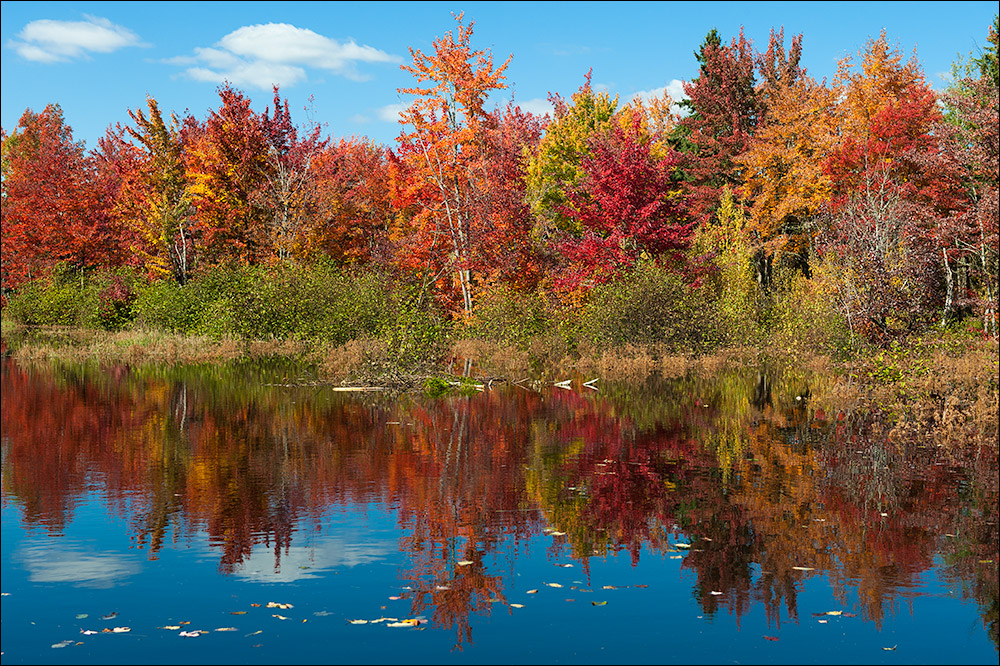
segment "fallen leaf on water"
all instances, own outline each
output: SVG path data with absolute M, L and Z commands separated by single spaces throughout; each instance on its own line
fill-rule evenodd
M 475 562 L 467 560 L 463 560 L 458 562 L 457 561 L 457 565 L 463 567 L 472 565 Z
M 612 590 L 617 589 L 615 586 L 611 585 L 604 585 L 602 588 L 602 589 L 607 590 Z
M 689 549 L 691 548 L 691 544 L 687 543 L 676 543 L 673 545 L 677 548 L 684 549 Z
M 181 631 L 178 635 L 182 637 L 198 637 L 202 634 L 196 630 L 194 631 Z
M 85 630 L 81 629 L 80 633 L 84 635 L 95 635 L 101 633 L 101 632 L 93 630 Z
M 229 613 L 233 615 L 243 615 L 247 614 L 247 611 L 233 611 Z
M 219 627 L 221 628 L 217 628 L 213 631 L 220 632 L 228 632 L 237 631 L 237 627 Z
M 333 613 L 323 610 L 325 611 L 315 611 L 312 615 L 319 617 L 324 617 L 328 616 L 333 615 Z
M 103 620 L 108 620 L 116 618 L 119 614 L 117 612 L 113 612 L 106 615 L 101 616 L 102 621 Z
M 526 592 L 526 594 L 536 594 L 538 591 L 538 589 L 531 589 Z
M 721 591 L 714 591 L 714 590 L 709 593 L 714 596 L 719 596 L 723 594 L 723 592 Z
M 765 636 L 767 635 L 763 636 L 764 639 L 770 641 L 778 641 L 779 639 L 778 637 L 772 636 Z
M 646 584 L 637 584 L 639 585 L 634 585 L 633 587 L 641 589 L 648 588 L 648 585 Z
M 593 606 L 603 606 L 607 605 L 608 601 L 593 601 L 591 602 Z
M 514 608 L 524 608 L 524 605 L 516 603 L 513 603 L 509 605 Z
M 76 614 L 75 619 L 85 619 L 89 617 L 89 614 L 85 613 L 78 613 L 80 614 Z
M 403 598 L 400 596 L 390 596 L 389 599 L 392 600 L 400 600 Z
M 289 618 L 285 616 L 278 614 L 272 614 L 272 617 L 276 618 L 280 620 L 288 620 Z
M 559 531 L 558 531 L 553 531 L 549 533 L 552 536 L 563 536 L 567 533 Z
M 813 567 L 793 566 L 792 568 L 793 570 L 804 571 L 813 571 L 814 569 Z
M 547 586 L 555 588 L 559 588 L 563 587 L 561 584 L 557 583 L 546 583 Z
M 291 603 L 268 602 L 266 606 L 268 608 L 272 608 L 289 609 L 294 607 Z
M 824 619 L 820 619 L 819 621 L 818 619 L 818 623 L 828 623 L 828 620 Z
M 556 566 L 562 567 L 565 568 L 572 568 L 574 565 L 570 563 L 567 563 L 563 564 L 557 564 Z
M 348 621 L 350 622 L 348 623 L 356 625 L 363 624 L 367 624 L 369 620 L 359 619 L 353 619 Z
M 189 625 L 192 623 L 189 621 L 179 621 L 178 624 L 181 625 Z
M 71 640 L 65 640 L 58 643 L 52 644 L 51 647 L 57 649 L 64 648 L 75 643 Z
M 174 631 L 181 629 L 180 625 L 166 625 L 162 627 L 162 629 Z
M 301 622 L 304 623 L 308 622 L 308 619 L 303 618 Z
M 131 631 L 131 629 L 132 628 L 123 626 L 124 627 L 115 627 L 112 629 L 112 633 L 126 633 Z
M 670 559 L 683 559 L 683 555 L 672 555 L 674 556 L 670 556 Z
M 848 612 L 844 612 L 842 613 L 843 617 L 857 617 L 857 615 L 853 613 Z
M 895 646 L 887 647 L 882 647 L 882 649 L 888 651 L 892 651 L 896 650 L 897 646 L 898 645 L 893 645 Z
M 420 622 L 416 619 L 405 619 L 398 622 L 387 623 L 386 626 L 394 628 L 413 627 L 417 626 Z
M 988 563 L 992 563 L 995 561 L 992 559 L 982 559 L 984 560 L 979 560 L 979 563 L 983 563 L 984 564 Z
M 246 635 L 246 637 L 257 635 L 263 633 L 263 630 L 258 630 L 256 631 Z
M 442 585 L 438 585 L 436 586 L 435 587 L 435 591 L 446 591 L 451 589 L 450 586 Z
M 250 606 L 253 607 L 259 607 L 262 605 L 258 603 L 251 603 Z
M 384 617 L 379 618 L 374 620 L 371 620 L 371 623 L 394 622 L 398 621 L 398 618 Z

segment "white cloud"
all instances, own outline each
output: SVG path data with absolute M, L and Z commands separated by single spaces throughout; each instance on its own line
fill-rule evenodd
M 85 15 L 85 21 L 63 21 L 44 19 L 28 22 L 18 35 L 18 39 L 8 42 L 8 47 L 14 49 L 21 57 L 35 62 L 52 63 L 67 61 L 75 58 L 88 57 L 89 53 L 109 53 L 122 48 L 134 46 L 146 46 L 136 34 L 126 28 L 111 23 L 108 19 Z
M 132 557 L 116 552 L 102 552 L 83 544 L 76 544 L 68 541 L 55 545 L 46 540 L 26 543 L 15 556 L 29 572 L 29 579 L 34 582 L 43 583 L 68 583 L 78 586 L 102 588 L 109 588 L 140 572 L 142 567 L 139 561 Z
M 203 81 L 221 82 L 227 80 L 235 84 L 267 89 L 274 85 L 291 86 L 307 78 L 307 68 L 321 69 L 354 80 L 363 80 L 367 78 L 358 72 L 356 63 L 399 63 L 401 58 L 366 45 L 359 45 L 353 41 L 342 43 L 310 30 L 283 23 L 270 23 L 242 27 L 226 35 L 212 47 L 196 47 L 193 56 L 182 56 L 169 59 L 164 62 L 189 67 L 184 71 L 189 77 Z
M 398 103 L 386 105 L 377 109 L 376 114 L 379 119 L 385 122 L 398 122 L 400 113 L 409 107 L 404 104 Z
M 534 98 L 520 102 L 514 102 L 523 110 L 540 116 L 548 114 L 554 118 L 554 107 L 546 98 Z
M 674 78 L 665 86 L 649 90 L 639 91 L 633 94 L 631 99 L 639 98 L 648 103 L 652 98 L 660 96 L 666 91 L 674 102 L 671 106 L 671 110 L 675 113 L 680 113 L 682 109 L 678 105 L 679 102 L 688 98 L 683 89 L 683 82 Z

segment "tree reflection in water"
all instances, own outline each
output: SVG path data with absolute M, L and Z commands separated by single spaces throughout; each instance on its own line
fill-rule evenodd
M 912 438 L 894 442 L 881 415 L 826 410 L 809 396 L 824 379 L 793 371 L 723 372 L 711 379 L 688 378 L 581 393 L 556 389 L 542 394 L 511 387 L 474 396 L 437 399 L 371 397 L 361 400 L 322 390 L 269 386 L 262 367 L 61 369 L 24 368 L 3 360 L 3 492 L 20 507 L 23 523 L 61 535 L 85 495 L 97 487 L 112 510 L 126 517 L 133 540 L 153 558 L 171 543 L 203 532 L 218 550 L 221 573 L 233 573 L 258 548 L 273 549 L 275 571 L 300 531 L 320 529 L 327 511 L 375 501 L 395 509 L 409 565 L 401 573 L 413 614 L 427 614 L 436 625 L 455 629 L 458 646 L 471 639 L 471 617 L 505 607 L 505 572 L 496 565 L 547 528 L 566 533 L 560 544 L 587 569 L 590 559 L 627 551 L 634 564 L 646 553 L 675 553 L 680 539 L 692 544 L 682 565 L 694 574 L 693 593 L 707 615 L 724 609 L 739 619 L 759 602 L 774 625 L 799 616 L 796 594 L 807 577 L 826 576 L 841 600 L 856 591 L 860 614 L 879 625 L 941 553 L 950 575 L 978 605 L 989 635 L 997 643 L 997 453 L 995 437 L 938 447 Z

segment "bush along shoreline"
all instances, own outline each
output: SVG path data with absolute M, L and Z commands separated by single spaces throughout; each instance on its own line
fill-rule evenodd
M 451 317 L 417 280 L 372 267 L 343 268 L 327 263 L 216 268 L 183 284 L 149 279 L 129 270 L 82 273 L 59 269 L 13 293 L 3 308 L 4 353 L 22 362 L 57 361 L 139 364 L 205 364 L 274 357 L 293 360 L 310 369 L 310 381 L 333 386 L 382 387 L 438 393 L 477 390 L 499 380 L 531 385 L 577 377 L 633 382 L 738 365 L 757 366 L 773 360 L 815 366 L 842 377 L 846 392 L 865 397 L 873 407 L 900 404 L 924 394 L 947 400 L 945 385 L 966 386 L 959 401 L 996 403 L 997 344 L 961 322 L 947 328 L 928 325 L 923 331 L 876 345 L 850 335 L 847 323 L 823 292 L 822 278 L 783 277 L 771 294 L 754 293 L 753 284 L 735 284 L 721 271 L 695 289 L 655 263 L 641 264 L 625 277 L 592 288 L 585 298 L 558 300 L 543 292 L 518 292 L 504 286 L 481 291 L 472 317 Z

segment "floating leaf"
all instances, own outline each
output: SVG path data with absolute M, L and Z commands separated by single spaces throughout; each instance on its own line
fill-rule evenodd
M 233 615 L 243 615 L 247 614 L 247 611 L 233 611 L 229 613 Z
M 268 602 L 265 607 L 269 608 L 290 609 L 294 607 L 291 603 Z
M 683 559 L 683 555 L 673 555 L 669 557 L 671 558 L 669 559 Z
M 279 614 L 272 614 L 272 617 L 276 618 L 280 620 L 286 620 L 291 619 L 287 617 Z
M 178 635 L 182 637 L 198 637 L 201 635 L 201 631 L 195 630 L 193 631 L 181 631 Z
M 253 607 L 259 607 L 262 605 L 258 603 L 251 603 L 250 606 Z
M 258 630 L 256 631 L 246 635 L 246 637 L 257 635 L 263 633 L 263 630 Z
M 714 596 L 718 596 L 723 595 L 723 592 L 721 591 L 714 591 L 714 590 L 709 593 Z
M 463 560 L 458 562 L 457 561 L 457 565 L 463 567 L 472 565 L 475 562 L 467 560 Z
M 237 627 L 219 627 L 221 628 L 217 628 L 213 631 L 220 632 L 228 632 L 237 631 Z
M 792 568 L 793 570 L 804 571 L 813 571 L 814 569 L 813 567 L 793 566 Z
M 526 592 L 526 594 L 536 594 L 538 591 L 538 589 L 531 589 Z
M 524 608 L 524 606 L 523 604 L 513 603 L 509 605 L 513 608 L 516 608 L 521 609 L 519 608 Z
M 895 646 L 887 647 L 882 647 L 882 649 L 888 651 L 892 651 L 896 650 L 897 646 L 898 645 L 893 645 Z
M 75 642 L 72 640 L 65 640 L 58 643 L 52 644 L 51 648 L 59 649 L 64 648 L 68 646 L 73 644 Z
M 780 639 L 777 637 L 764 635 L 766 636 L 763 636 L 764 639 L 770 641 L 777 641 Z
M 101 616 L 102 621 L 103 620 L 108 620 L 116 618 L 119 614 L 117 612 L 113 612 L 106 615 Z
M 439 585 L 435 586 L 435 591 L 446 591 L 451 589 L 451 587 L 450 586 L 442 585 Z
M 820 619 L 819 621 L 818 619 L 818 623 L 828 623 L 828 620 L 824 619 Z
M 328 616 L 333 615 L 333 613 L 323 610 L 325 611 L 315 611 L 312 615 L 319 617 L 324 617 Z
M 354 625 L 367 624 L 369 620 L 361 619 L 351 619 L 353 620 L 349 620 L 349 623 Z
M 389 600 L 400 600 L 403 598 L 400 596 L 391 596 L 390 595 Z
M 412 618 L 408 619 L 404 619 L 403 621 L 387 623 L 386 626 L 388 627 L 397 628 L 410 627 L 414 627 L 420 624 L 420 621 L 417 619 Z
M 126 626 L 121 626 L 123 627 L 114 627 L 112 630 L 113 633 L 126 633 L 131 631 L 131 628 Z
M 566 534 L 565 532 L 559 531 L 551 531 L 553 532 L 549 532 L 550 536 L 565 536 Z
M 85 619 L 89 617 L 89 614 L 85 613 L 78 613 L 80 614 L 76 614 L 75 619 Z
M 603 606 L 607 605 L 608 601 L 593 601 L 591 602 L 593 606 Z
M 615 586 L 611 585 L 604 585 L 602 588 L 602 589 L 607 590 L 612 590 L 617 589 Z
M 181 629 L 180 625 L 166 625 L 162 627 L 162 629 L 174 631 Z
M 547 586 L 554 588 L 561 588 L 564 586 L 558 583 L 546 583 Z
M 632 586 L 636 588 L 643 589 L 648 588 L 648 585 L 646 584 L 640 584 Z
M 84 635 L 95 635 L 100 633 L 102 632 L 91 630 L 85 630 L 81 629 L 80 633 Z
M 192 623 L 189 621 L 179 621 L 178 624 L 181 625 L 189 625 Z
M 691 544 L 687 543 L 677 543 L 673 545 L 677 548 L 684 549 L 689 549 L 691 548 Z

